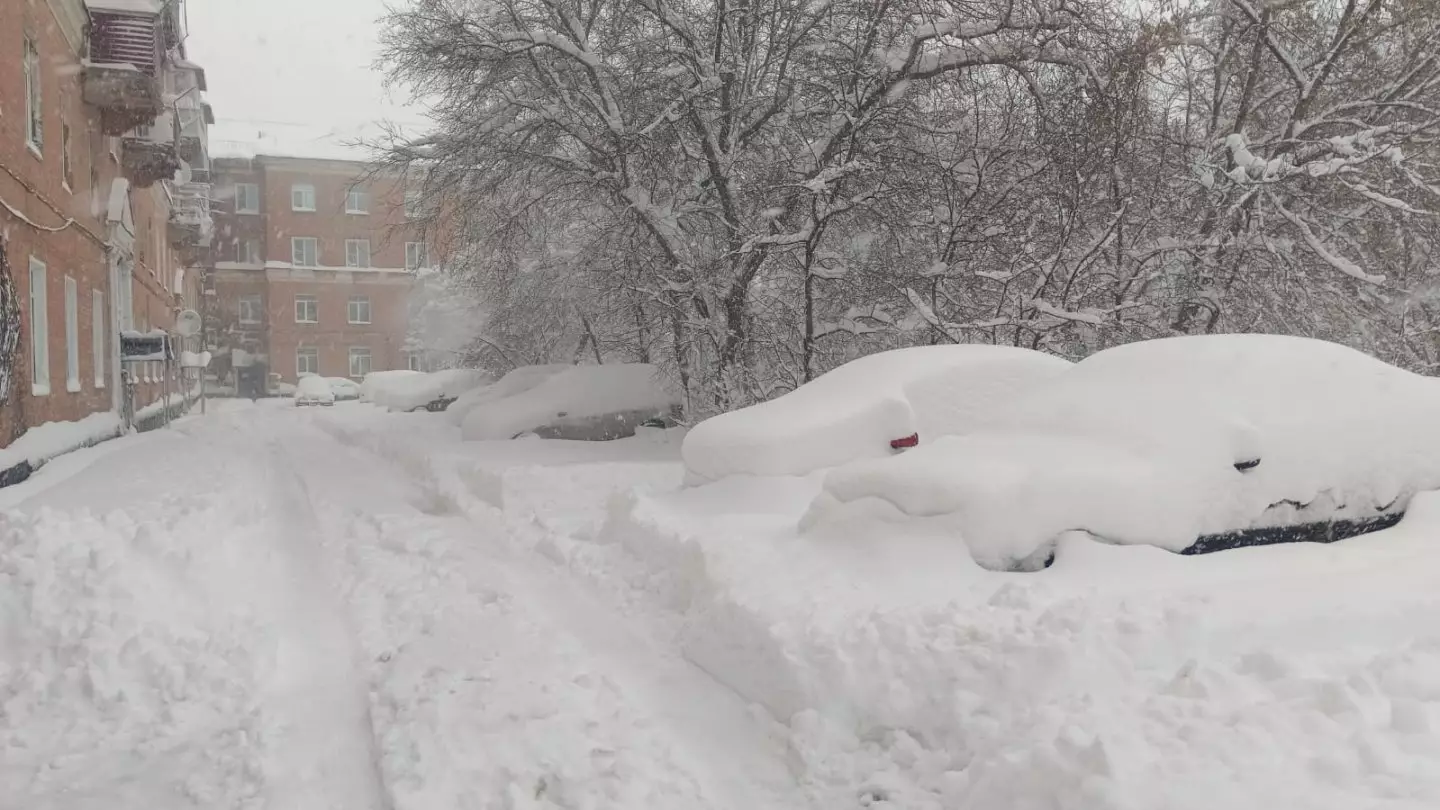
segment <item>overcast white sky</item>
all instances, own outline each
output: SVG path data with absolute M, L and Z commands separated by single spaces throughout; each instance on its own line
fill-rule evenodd
M 382 76 L 371 68 L 378 48 L 378 20 L 384 12 L 385 0 L 187 0 L 190 34 L 187 47 L 190 58 L 207 69 L 208 97 L 218 121 L 210 133 L 212 153 L 216 156 L 259 153 L 319 157 L 364 157 L 343 143 L 361 135 L 373 135 L 375 121 L 386 118 L 415 126 L 422 117 L 396 103 L 384 92 Z

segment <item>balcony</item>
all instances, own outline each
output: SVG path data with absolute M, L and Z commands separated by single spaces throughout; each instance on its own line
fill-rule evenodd
M 87 0 L 90 14 L 89 54 L 83 65 L 83 98 L 87 103 L 101 110 L 101 129 L 108 135 L 117 136 L 153 121 L 163 109 L 163 84 L 159 75 L 163 56 L 159 11 L 147 11 L 145 4 L 116 0 Z
M 175 143 L 173 127 L 167 116 L 162 116 L 160 120 L 149 126 L 126 132 L 122 140 L 121 165 L 124 174 L 133 186 L 146 189 L 159 181 L 173 178 L 182 165 Z
M 201 249 L 209 245 L 213 232 L 213 222 L 210 209 L 211 188 L 209 184 L 192 182 L 184 184 L 176 184 L 172 190 L 172 204 L 169 225 L 170 244 L 176 248 Z

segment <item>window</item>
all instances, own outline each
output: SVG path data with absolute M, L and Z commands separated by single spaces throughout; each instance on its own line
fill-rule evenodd
M 319 374 L 318 348 L 314 347 L 303 347 L 297 348 L 296 361 L 297 376 L 308 374 Z
M 74 279 L 67 276 L 64 283 L 65 326 L 66 348 L 66 389 L 70 392 L 77 392 L 81 390 L 79 363 L 78 304 L 78 287 Z
M 71 154 L 71 129 L 68 123 L 62 121 L 61 130 L 62 141 L 61 146 L 62 182 L 67 190 L 73 188 L 73 170 Z
M 292 264 L 297 267 L 313 267 L 318 266 L 318 240 L 313 237 L 293 237 L 292 242 Z
M 235 213 L 240 214 L 258 214 L 260 210 L 259 188 L 257 184 L 241 183 L 235 185 Z
M 406 242 L 406 268 L 412 270 L 427 266 L 428 262 L 428 255 L 425 244 L 421 242 Z
M 292 211 L 312 212 L 316 210 L 315 199 L 315 189 L 313 185 L 305 184 L 294 184 L 292 188 Z
M 346 241 L 346 267 L 367 268 L 371 266 L 370 249 L 370 241 L 363 239 L 351 239 Z
M 363 214 L 368 213 L 368 195 L 364 190 L 352 189 L 347 192 L 345 209 L 347 214 Z
M 348 322 L 352 324 L 371 324 L 371 306 L 369 298 L 365 296 L 351 296 L 348 303 Z
M 94 384 L 96 388 L 104 388 L 106 384 L 105 375 L 106 362 L 105 315 L 105 301 L 104 292 L 95 289 L 92 293 L 92 347 L 94 375 Z
M 252 325 L 262 323 L 262 307 L 261 296 L 256 293 L 239 297 L 239 323 Z
M 407 218 L 416 218 L 420 216 L 421 212 L 421 198 L 419 192 L 415 191 L 407 191 L 404 200 L 404 213 Z
M 120 268 L 120 283 L 117 291 L 118 321 L 116 328 L 121 331 L 133 328 L 133 265 L 128 261 L 123 261 Z
M 367 347 L 350 347 L 349 352 L 349 369 L 351 377 L 360 378 L 370 373 L 372 366 L 371 350 Z
M 236 243 L 237 253 L 237 262 L 244 264 L 261 264 L 260 247 L 258 241 L 254 240 L 242 240 Z
M 34 39 L 27 36 L 24 42 L 23 64 L 25 84 L 27 115 L 26 120 L 26 140 L 29 147 L 37 153 L 41 151 L 43 144 L 43 131 L 41 85 L 41 65 L 37 45 Z
M 410 371 L 423 371 L 420 356 L 416 353 L 409 353 L 407 356 L 407 366 Z
M 296 295 L 295 300 L 295 322 L 300 323 L 318 323 L 318 299 L 312 295 Z
M 50 394 L 49 381 L 47 285 L 47 269 L 45 263 L 31 256 L 29 270 L 30 296 L 30 330 L 32 361 L 32 395 L 43 396 Z

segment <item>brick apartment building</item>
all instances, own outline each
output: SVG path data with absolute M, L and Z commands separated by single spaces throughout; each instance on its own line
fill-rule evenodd
M 199 273 L 210 236 L 207 125 L 214 119 L 203 99 L 205 73 L 186 56 L 183 0 L 0 0 L 0 446 L 7 445 L 31 426 L 123 408 L 128 388 L 135 408 L 154 401 L 177 380 L 162 381 L 161 363 L 135 364 L 122 379 L 119 349 L 121 330 L 170 329 L 179 310 L 199 305 Z
M 428 249 L 408 224 L 405 186 L 399 179 L 370 176 L 365 163 L 272 156 L 215 159 L 216 185 L 213 296 L 207 295 L 206 321 L 209 344 L 218 357 L 214 370 L 222 379 L 237 383 L 256 364 L 292 384 L 300 374 L 361 378 L 368 372 L 408 367 L 405 345 L 408 299 L 416 269 L 429 265 Z

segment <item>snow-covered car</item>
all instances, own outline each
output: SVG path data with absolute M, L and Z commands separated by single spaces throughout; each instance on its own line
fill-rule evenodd
M 802 475 L 863 458 L 886 457 L 940 437 L 970 431 L 1007 407 L 1009 402 L 1068 369 L 1072 364 L 1060 358 L 1017 347 L 972 344 L 924 346 L 886 351 L 853 360 L 778 398 L 708 419 L 694 427 L 684 440 L 683 453 L 688 481 L 694 485 L 733 475 L 773 476 Z
M 941 524 L 961 537 L 982 566 L 1005 569 L 1032 569 L 1047 565 L 1059 536 L 1077 530 L 1115 544 L 1147 544 L 1189 554 L 1267 543 L 1342 539 L 1398 523 L 1414 493 L 1440 488 L 1440 381 L 1403 370 L 1341 345 L 1311 339 L 1265 335 L 1215 335 L 1142 341 L 1097 353 L 1016 402 L 983 432 L 945 438 L 899 457 L 859 462 L 831 471 L 801 524 L 809 529 L 867 518 Z
M 305 375 L 298 379 L 293 396 L 296 406 L 332 406 L 335 401 L 335 395 L 328 380 L 317 375 Z
M 424 410 L 434 412 L 445 411 L 459 396 L 472 389 L 492 381 L 493 377 L 487 371 L 475 369 L 449 369 L 396 378 L 383 385 L 373 398 L 375 403 L 396 412 L 410 412 Z
M 538 374 L 539 382 L 517 393 L 482 403 L 470 409 L 462 424 L 462 435 L 465 440 L 503 440 L 532 435 L 542 438 L 590 441 L 605 441 L 633 436 L 640 426 L 650 423 L 672 425 L 682 398 L 665 383 L 656 367 L 646 364 L 575 365 L 553 374 Z
M 388 391 L 395 385 L 404 379 L 422 376 L 422 372 L 406 369 L 396 370 L 374 371 L 365 375 L 361 383 L 361 401 L 381 404 L 376 398 L 383 399 Z
M 499 400 L 518 395 L 533 388 L 556 374 L 575 367 L 571 364 L 551 364 L 517 367 L 493 383 L 478 386 L 460 395 L 446 410 L 447 417 L 456 425 L 462 425 L 466 416 L 474 409 Z
M 351 401 L 360 399 L 360 385 L 353 380 L 341 377 L 330 377 L 325 378 L 329 385 L 336 401 Z

